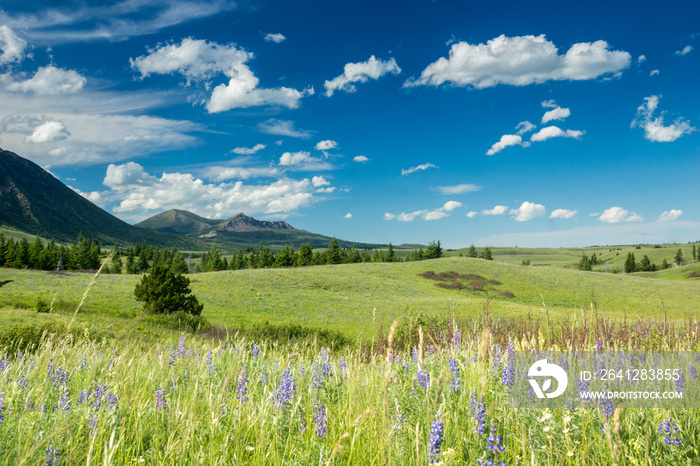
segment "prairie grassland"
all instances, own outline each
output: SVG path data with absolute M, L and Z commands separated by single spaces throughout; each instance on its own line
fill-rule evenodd
M 457 257 L 409 263 L 372 263 L 285 269 L 260 269 L 196 274 L 191 276 L 193 292 L 204 305 L 204 316 L 214 325 L 235 329 L 268 321 L 277 324 L 291 323 L 340 331 L 352 337 L 372 338 L 382 326 L 387 327 L 394 319 L 413 314 L 465 317 L 481 314 L 487 306 L 492 314 L 504 317 L 544 317 L 543 309 L 553 318 L 583 318 L 586 313 L 597 312 L 609 318 L 648 318 L 680 320 L 696 316 L 699 309 L 700 280 L 676 281 L 533 266 L 526 267 L 507 263 Z M 13 318 L 13 308 L 33 308 L 39 297 L 50 303 L 55 293 L 59 313 L 72 313 L 93 275 L 74 273 L 56 275 L 43 272 L 0 269 L 0 280 L 14 280 L 2 289 L 0 303 L 8 307 L 0 310 L 0 323 Z M 102 325 L 119 327 L 139 316 L 141 308 L 132 293 L 141 276 L 102 274 L 81 312 L 81 319 Z M 483 291 L 445 289 L 419 275 L 427 271 L 438 273 L 452 271 L 462 274 L 475 274 L 501 283 L 491 287 L 488 295 Z M 512 293 L 513 297 L 501 296 L 504 291 Z
M 214 343 L 183 336 L 143 351 L 128 345 L 121 349 L 82 341 L 52 340 L 37 353 L 9 359 L 0 353 L 0 465 L 73 464 L 391 464 L 604 465 L 697 465 L 700 436 L 699 410 L 631 409 L 515 409 L 508 406 L 504 383 L 503 349 L 492 344 L 485 333 L 479 339 L 440 341 L 437 346 L 419 345 L 411 353 L 361 354 L 353 350 L 334 355 L 314 345 L 300 346 L 257 345 L 237 337 Z M 681 341 L 676 349 L 688 349 Z

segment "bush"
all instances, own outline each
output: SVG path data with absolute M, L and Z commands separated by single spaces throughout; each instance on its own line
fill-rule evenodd
M 149 274 L 144 276 L 139 284 L 137 284 L 134 293 L 137 300 L 144 303 L 144 312 L 156 314 L 169 314 L 181 312 L 197 316 L 201 315 L 203 306 L 191 292 L 189 278 L 175 273 L 168 267 L 164 265 L 156 265 Z

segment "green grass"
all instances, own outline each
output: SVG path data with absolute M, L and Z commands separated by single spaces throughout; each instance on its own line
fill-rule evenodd
M 204 305 L 204 315 L 212 324 L 228 328 L 241 328 L 267 321 L 278 324 L 288 323 L 340 331 L 352 337 L 372 338 L 381 326 L 386 327 L 396 318 L 411 314 L 418 314 L 466 317 L 483 313 L 488 297 L 482 292 L 443 289 L 418 274 L 426 271 L 472 273 L 500 281 L 497 291 L 508 290 L 516 296 L 507 299 L 492 291 L 487 310 L 497 316 L 542 316 L 543 302 L 552 317 L 569 317 L 591 311 L 593 302 L 598 312 L 610 318 L 641 317 L 663 318 L 663 304 L 670 319 L 680 320 L 697 313 L 700 281 L 655 280 L 644 277 L 587 272 L 549 267 L 522 266 L 507 263 L 457 257 L 409 263 L 369 263 L 287 269 L 263 269 L 207 273 L 191 275 L 193 292 Z M 3 288 L 0 303 L 13 307 L 33 307 L 39 297 L 49 302 L 57 291 L 57 302 L 63 303 L 61 312 L 70 313 L 80 300 L 93 275 L 74 273 L 59 275 L 42 272 L 1 269 L 0 280 L 13 279 L 12 283 Z M 81 319 L 114 329 L 125 326 L 140 314 L 141 306 L 134 298 L 133 291 L 141 276 L 101 275 L 80 313 Z M 0 322 L 5 322 L 11 312 L 0 308 Z

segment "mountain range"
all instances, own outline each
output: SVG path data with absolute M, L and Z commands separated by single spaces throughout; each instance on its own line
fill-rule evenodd
M 88 238 L 96 238 L 106 245 L 117 244 L 124 245 L 144 242 L 158 247 L 176 247 L 183 250 L 202 250 L 211 248 L 214 244 L 224 249 L 267 246 L 274 249 L 289 245 L 298 248 L 301 244 L 308 243 L 315 248 L 327 247 L 333 238 L 295 228 L 283 221 L 266 221 L 258 220 L 241 213 L 225 220 L 204 218 L 188 211 L 172 209 L 155 215 L 135 225 L 131 225 L 121 220 L 89 201 L 36 164 L 12 152 L 0 149 L 0 222 L 23 232 L 63 242 L 73 242 L 79 233 Z M 357 243 L 338 239 L 342 247 L 354 246 L 358 248 L 384 248 L 386 244 Z

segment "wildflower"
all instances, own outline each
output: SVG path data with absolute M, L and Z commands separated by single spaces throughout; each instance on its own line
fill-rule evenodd
M 428 458 L 430 463 L 436 463 L 440 454 L 441 447 L 444 439 L 443 437 L 444 431 L 444 423 L 439 420 L 439 414 L 437 419 L 431 422 L 430 438 L 429 445 L 429 451 Z
M 212 375 L 216 374 L 216 366 L 213 364 L 212 359 L 213 354 L 210 350 L 208 354 L 207 361 L 204 363 L 209 367 L 209 371 L 210 375 Z
M 300 407 L 298 415 L 299 419 L 299 432 L 303 434 L 306 430 L 306 419 L 302 409 Z
M 428 389 L 430 384 L 430 377 L 429 373 L 426 372 L 424 368 L 416 374 L 416 378 L 418 385 L 425 389 Z
M 107 398 L 107 403 L 111 409 L 117 409 L 118 405 L 118 400 L 119 400 L 117 395 L 111 392 L 109 392 Z
M 670 416 L 669 418 L 661 422 L 658 427 L 658 434 L 664 436 L 664 440 L 667 445 L 680 445 L 684 442 L 675 434 L 680 434 L 680 429 L 676 423 L 672 423 L 672 420 Z
M 321 438 L 325 438 L 327 431 L 327 427 L 326 410 L 323 404 L 319 402 L 320 403 L 315 403 L 315 410 L 314 419 L 316 427 L 316 435 Z
M 680 392 L 684 391 L 685 387 L 685 377 L 683 369 L 682 371 L 681 369 L 679 377 L 675 382 L 675 384 L 676 392 Z
M 602 412 L 609 421 L 610 418 L 614 412 L 613 402 L 609 399 L 601 399 L 601 406 Z
M 239 375 L 238 379 L 236 392 L 237 392 L 236 398 L 239 400 L 240 404 L 244 404 L 247 399 L 247 387 L 246 385 L 248 382 L 246 369 L 242 369 Z
M 155 392 L 156 399 L 156 408 L 159 409 L 165 410 L 166 408 L 166 397 L 165 390 L 161 388 Z
M 515 363 L 514 350 L 512 344 L 509 344 L 506 349 L 505 358 L 505 362 L 502 373 L 502 382 L 504 385 L 511 386 L 515 385 Z
M 400 430 L 407 421 L 404 415 L 402 414 L 397 405 L 397 413 L 396 424 L 394 425 L 394 429 L 396 430 Z
M 460 378 L 458 377 L 459 373 L 459 368 L 458 363 L 455 359 L 451 358 L 448 361 L 448 366 L 450 370 L 453 375 L 450 387 L 450 391 L 454 391 L 458 389 L 460 385 Z
M 96 428 L 98 419 L 97 420 L 97 416 L 96 415 L 91 418 L 90 417 L 89 423 L 91 430 L 91 434 L 93 434 Z
M 599 337 L 596 342 L 596 351 L 601 352 L 603 351 L 603 343 L 601 338 Z
M 473 430 L 473 432 L 482 435 L 485 433 L 486 425 L 485 418 L 486 404 L 482 397 L 480 401 L 473 392 L 470 396 L 469 412 L 472 414 L 472 419 L 475 423 Z
M 45 466 L 54 466 L 58 464 L 59 458 L 59 449 L 54 446 L 50 441 L 49 445 L 45 451 L 46 459 Z
M 413 346 L 411 353 L 413 363 L 416 364 L 418 363 L 418 353 L 416 348 L 414 347 Z
M 697 368 L 696 370 L 695 366 L 690 366 L 689 371 L 689 373 L 692 379 L 697 379 Z
M 487 450 L 495 454 L 505 451 L 505 446 L 502 445 L 502 436 L 496 436 L 497 431 L 495 427 L 492 426 L 489 437 L 487 439 L 488 444 L 487 446 Z
M 9 366 L 10 362 L 8 359 L 2 359 L 4 360 L 0 360 L 0 373 L 4 372 L 5 369 Z
M 455 350 L 459 350 L 461 345 L 461 333 L 459 329 L 455 329 L 453 337 L 453 349 Z
M 55 409 L 66 411 L 69 411 L 70 409 L 71 400 L 70 397 L 65 396 L 60 398 L 59 402 L 55 407 Z
M 493 355 L 493 359 L 492 368 L 495 372 L 501 369 L 502 361 L 502 353 L 500 344 L 496 344 L 494 350 Z
M 428 345 L 427 349 L 428 354 L 434 354 L 435 350 L 434 346 L 432 345 Z
M 259 347 L 254 344 L 252 344 L 252 355 L 253 357 L 257 357 L 259 354 Z
M 278 389 L 275 393 L 277 407 L 285 408 L 292 403 L 291 402 L 292 395 L 296 393 L 296 385 L 294 377 L 293 379 L 289 366 L 282 373 Z
M 5 392 L 1 392 L 3 393 L 0 393 L 0 424 L 2 424 L 4 420 L 4 412 L 3 414 L 4 408 L 4 402 L 5 404 L 4 397 Z
M 346 361 L 344 357 L 339 359 L 339 372 L 341 377 L 343 377 L 346 373 L 347 369 L 346 365 Z
M 177 357 L 182 358 L 185 356 L 185 343 L 186 339 L 185 335 L 181 335 L 178 345 L 177 350 Z

